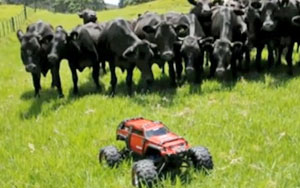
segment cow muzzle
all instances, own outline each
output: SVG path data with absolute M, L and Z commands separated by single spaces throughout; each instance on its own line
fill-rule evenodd
M 217 77 L 224 77 L 226 70 L 224 67 L 219 67 L 216 69 L 216 73 Z
M 267 31 L 269 32 L 274 30 L 275 29 L 275 25 L 273 21 L 266 21 L 268 22 L 264 22 L 263 25 L 262 30 Z
M 194 77 L 195 79 L 196 74 L 195 73 L 195 69 L 192 67 L 187 67 L 186 70 L 186 76 L 188 80 L 189 81 L 193 81 Z
M 26 65 L 25 68 L 26 71 L 32 73 L 37 71 L 37 66 L 34 64 L 33 63 Z
M 58 56 L 54 54 L 50 54 L 49 56 L 48 54 L 48 59 L 50 63 L 56 63 L 58 60 Z
M 162 55 L 162 59 L 166 61 L 169 61 L 173 59 L 174 57 L 174 53 L 171 51 L 166 51 L 168 52 L 164 52 Z

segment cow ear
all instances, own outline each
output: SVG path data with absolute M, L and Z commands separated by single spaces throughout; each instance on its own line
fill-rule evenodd
M 135 48 L 131 46 L 132 47 L 127 48 L 122 55 L 124 57 L 122 58 L 129 59 L 134 58 L 136 54 L 135 52 Z
M 79 18 L 83 18 L 83 12 L 79 12 L 77 13 L 79 17 Z
M 205 38 L 200 38 L 199 37 L 198 42 L 200 45 L 211 44 L 212 44 L 214 40 L 213 37 L 207 37 Z
M 143 27 L 143 31 L 149 34 L 152 34 L 156 32 L 156 30 L 151 26 L 147 25 Z
M 76 31 L 72 31 L 69 36 L 69 39 L 72 40 L 77 40 L 79 35 L 80 34 Z
M 242 46 L 243 48 L 243 43 L 241 42 L 237 42 L 239 41 L 231 43 L 231 46 L 232 50 L 241 50 Z
M 157 49 L 158 46 L 156 44 L 152 43 L 147 40 L 143 40 L 143 42 L 144 42 L 152 49 Z
M 182 40 L 178 39 L 180 40 L 174 42 L 174 45 L 177 46 L 181 46 L 183 44 L 183 40 Z
M 20 42 L 22 41 L 24 34 L 22 31 L 23 30 L 18 30 L 17 32 L 17 36 Z
M 195 6 L 197 5 L 197 1 L 195 0 L 188 0 L 189 3 Z
M 240 9 L 235 9 L 233 10 L 236 15 L 241 16 L 245 14 L 244 10 Z
M 300 16 L 294 16 L 292 19 L 292 21 L 293 25 L 298 26 L 300 26 Z
M 208 51 L 212 51 L 212 50 L 214 46 L 213 41 L 214 43 L 214 41 L 213 37 L 205 37 L 207 38 L 202 38 L 198 39 L 199 46 L 204 50 Z
M 189 27 L 185 25 L 179 25 L 175 27 L 175 31 L 178 37 L 183 38 L 187 36 L 188 36 L 190 31 L 189 32 Z

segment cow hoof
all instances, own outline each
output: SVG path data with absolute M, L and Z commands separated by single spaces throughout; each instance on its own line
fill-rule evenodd
M 59 98 L 64 98 L 64 94 L 59 94 Z
M 36 98 L 40 98 L 40 94 L 38 93 L 33 96 Z

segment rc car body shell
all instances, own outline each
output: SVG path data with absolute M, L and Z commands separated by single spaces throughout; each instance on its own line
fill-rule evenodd
M 148 120 L 141 118 L 136 118 L 134 119 L 126 120 L 122 122 L 119 126 L 117 130 L 117 140 L 124 140 L 128 149 L 134 153 L 140 155 L 140 156 L 151 155 L 153 154 L 152 151 L 158 152 L 161 157 L 168 156 L 177 155 L 188 151 L 190 147 L 187 141 L 183 138 L 169 131 L 167 127 L 163 123 L 155 121 Z

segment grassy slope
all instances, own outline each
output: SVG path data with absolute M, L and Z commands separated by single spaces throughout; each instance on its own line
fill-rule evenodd
M 12 5 L 1 5 L 0 20 L 0 21 L 6 19 L 11 18 L 9 17 L 15 16 L 21 13 L 23 9 L 23 7 L 22 6 Z
M 191 182 L 183 185 L 178 180 L 174 186 L 166 179 L 165 187 L 264 187 L 299 187 L 300 161 L 299 145 L 300 105 L 299 95 L 300 91 L 300 79 L 296 76 L 289 79 L 281 70 L 276 70 L 271 73 L 260 74 L 252 73 L 242 78 L 236 83 L 223 83 L 213 80 L 205 80 L 201 86 L 193 86 L 186 84 L 176 90 L 170 89 L 164 89 L 168 84 L 168 79 L 155 67 L 156 84 L 154 93 L 144 95 L 139 93 L 132 97 L 125 96 L 126 88 L 124 83 L 125 75 L 118 71 L 119 80 L 117 97 L 113 98 L 107 96 L 110 78 L 109 74 L 100 78 L 105 91 L 99 94 L 93 93 L 94 85 L 90 78 L 90 70 L 85 70 L 80 76 L 80 86 L 81 96 L 76 98 L 71 95 L 72 84 L 70 73 L 64 61 L 61 71 L 64 92 L 67 96 L 63 99 L 56 99 L 56 92 L 49 88 L 50 84 L 50 75 L 42 81 L 43 90 L 39 99 L 33 99 L 33 89 L 30 76 L 25 72 L 19 57 L 19 44 L 14 34 L 5 39 L 0 39 L 0 153 L 0 187 L 102 187 L 106 188 L 115 187 L 130 187 L 130 178 L 131 162 L 126 162 L 118 169 L 107 169 L 98 164 L 97 156 L 99 148 L 111 144 L 115 144 L 122 148 L 122 143 L 115 142 L 115 129 L 119 122 L 127 117 L 142 116 L 152 119 L 164 121 L 173 131 L 185 137 L 193 145 L 206 145 L 211 151 L 215 164 L 215 169 L 209 177 L 193 173 Z M 178 10 L 187 11 L 190 6 L 180 0 L 161 0 L 139 6 L 99 13 L 100 20 L 106 20 L 116 17 L 123 17 L 130 18 L 146 10 L 152 10 L 160 12 L 171 10 Z M 53 14 L 45 11 L 39 11 L 30 17 L 28 23 L 41 19 L 50 22 L 54 25 L 63 25 L 69 29 L 81 22 L 76 15 Z M 137 90 L 140 73 L 137 70 L 134 75 Z M 11 7 L 12 11 L 17 8 Z M 297 66 L 297 75 L 299 71 Z

